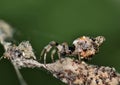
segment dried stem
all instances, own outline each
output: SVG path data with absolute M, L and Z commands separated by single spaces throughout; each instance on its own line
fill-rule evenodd
M 66 57 L 67 58 L 63 58 L 60 60 L 55 61 L 57 62 L 47 64 L 45 65 L 41 63 L 36 60 L 36 56 L 34 54 L 31 44 L 27 41 L 21 42 L 18 46 L 10 42 L 6 42 L 5 39 L 11 36 L 11 32 L 13 32 L 8 30 L 12 29 L 8 26 L 6 26 L 10 29 L 7 29 L 7 33 L 5 29 L 1 28 L 3 22 L 2 20 L 2 24 L 0 21 L 0 41 L 3 46 L 4 46 L 5 52 L 3 56 L 3 58 L 5 58 L 10 59 L 15 69 L 19 79 L 21 83 L 21 85 L 26 85 L 26 84 L 20 73 L 18 69 L 27 68 L 33 68 L 35 67 L 40 68 L 42 67 L 49 71 L 53 74 L 53 76 L 59 79 L 63 82 L 69 85 L 120 85 L 120 74 L 116 72 L 114 68 L 102 66 L 92 65 L 88 64 L 83 61 L 80 61 L 76 60 Z M 5 22 L 4 24 L 6 25 Z
M 27 84 L 23 78 L 23 77 L 20 72 L 18 68 L 15 63 L 16 62 L 12 62 L 14 68 L 18 77 L 20 84 L 21 85 L 27 85 Z

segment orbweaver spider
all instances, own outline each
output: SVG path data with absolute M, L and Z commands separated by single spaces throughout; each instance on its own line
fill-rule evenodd
M 53 41 L 49 42 L 50 43 L 46 46 L 44 48 L 41 53 L 41 57 L 44 56 L 44 64 L 46 64 L 46 56 L 48 52 L 52 49 L 53 46 L 54 48 L 51 53 L 51 58 L 54 63 L 54 55 L 57 51 L 59 59 L 62 57 L 67 56 L 78 56 L 79 61 L 81 59 L 90 59 L 92 55 L 94 55 L 98 52 L 99 48 L 99 47 L 103 42 L 104 40 L 105 42 L 105 38 L 102 36 L 100 36 L 93 38 L 85 36 L 81 36 L 83 37 L 78 38 L 73 41 L 73 45 L 71 46 L 67 46 L 69 45 L 65 42 L 61 44 L 56 43 L 58 42 Z

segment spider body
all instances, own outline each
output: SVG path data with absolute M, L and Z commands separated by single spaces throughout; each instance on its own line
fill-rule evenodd
M 51 53 L 51 58 L 53 62 L 54 60 L 53 58 L 55 53 L 56 53 L 57 51 L 58 55 L 59 58 L 67 56 L 78 56 L 79 61 L 81 59 L 87 59 L 91 58 L 91 56 L 96 54 L 98 52 L 99 48 L 99 47 L 103 42 L 105 39 L 103 36 L 99 36 L 94 38 L 92 38 L 85 36 L 81 36 L 83 37 L 78 38 L 73 41 L 73 45 L 71 46 L 67 46 L 69 45 L 65 42 L 61 44 L 56 43 L 58 42 L 52 41 L 46 46 L 44 48 L 41 53 L 41 56 L 44 56 L 44 63 L 46 63 L 46 57 L 47 53 L 51 50 L 51 48 L 55 47 L 54 48 Z

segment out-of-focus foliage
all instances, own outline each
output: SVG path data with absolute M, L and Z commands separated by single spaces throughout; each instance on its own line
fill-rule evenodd
M 101 48 L 99 53 L 93 57 L 93 58 L 89 63 L 98 65 L 102 65 L 114 67 L 120 72 L 120 67 L 119 69 L 120 63 L 119 64 L 120 58 L 120 37 L 119 39 L 120 33 L 120 1 L 118 0 L 98 0 L 100 1 L 92 0 L 60 0 L 0 0 L 0 19 L 2 19 L 6 21 L 14 27 L 15 31 L 14 43 L 19 43 L 24 40 L 29 40 L 33 46 L 35 54 L 37 55 L 37 58 L 39 58 L 40 51 L 42 50 L 44 46 L 48 44 L 51 40 L 54 40 L 61 43 L 65 41 L 69 43 L 69 45 L 72 45 L 72 41 L 78 37 L 83 35 L 90 36 L 97 36 L 101 35 L 106 37 L 106 41 Z M 34 69 L 22 69 L 21 72 L 28 85 L 46 85 L 50 84 L 59 85 L 64 85 L 63 83 L 56 79 L 52 77 L 50 73 L 45 71 L 46 70 Z M 19 83 L 16 75 L 11 63 L 7 60 L 3 60 L 1 61 L 0 62 L 0 84 L 3 85 L 19 85 Z M 1 50 L 3 50 L 2 46 L 0 46 L 1 47 L 0 52 L 4 52 Z M 49 57 L 47 62 L 51 62 Z

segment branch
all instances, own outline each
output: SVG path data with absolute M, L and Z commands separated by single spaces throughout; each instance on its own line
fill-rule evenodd
M 4 46 L 5 52 L 3 56 L 3 58 L 6 58 L 10 60 L 13 64 L 13 65 L 19 69 L 26 68 L 32 68 L 36 67 L 41 69 L 41 67 L 47 70 L 53 74 L 53 76 L 57 78 L 63 82 L 69 85 L 120 85 L 120 74 L 116 72 L 115 68 L 108 67 L 102 66 L 92 65 L 88 64 L 83 61 L 80 61 L 66 57 L 67 58 L 63 58 L 60 60 L 55 61 L 57 62 L 47 64 L 45 65 L 41 63 L 36 60 L 36 56 L 34 54 L 31 44 L 27 41 L 21 42 L 18 46 L 10 42 L 7 42 L 5 41 L 6 37 L 10 37 L 5 35 L 7 35 L 6 33 L 8 32 L 4 32 L 5 30 L 0 28 L 0 35 L 3 35 L 5 36 L 3 37 L 0 36 L 0 41 L 3 46 Z M 11 33 L 10 29 L 6 30 L 8 31 Z M 1 22 L 0 25 L 1 27 Z M 23 85 L 22 83 L 21 85 Z

